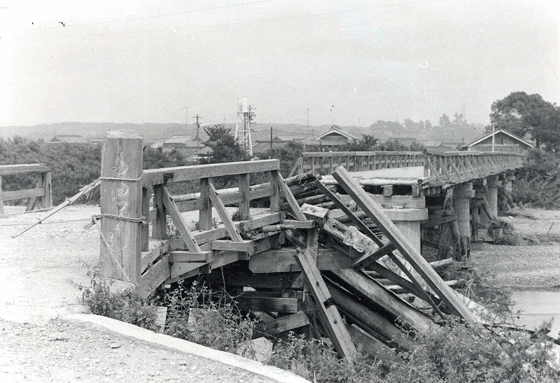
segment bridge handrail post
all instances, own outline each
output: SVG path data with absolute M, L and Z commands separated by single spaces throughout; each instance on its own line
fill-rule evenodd
M 111 132 L 105 141 L 102 150 L 100 186 L 101 196 L 101 223 L 100 227 L 101 245 L 100 255 L 103 267 L 103 275 L 138 284 L 140 280 L 142 243 L 142 234 L 146 232 L 141 228 L 146 219 L 143 215 L 142 187 L 143 143 L 141 138 L 127 132 Z

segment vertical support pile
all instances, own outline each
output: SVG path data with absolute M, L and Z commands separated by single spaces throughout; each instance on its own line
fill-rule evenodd
M 143 144 L 141 138 L 129 133 L 116 132 L 109 135 L 104 144 L 102 152 L 101 171 L 101 255 L 104 275 L 133 283 L 138 283 L 140 279 L 142 241 L 141 237 L 142 231 L 142 188 L 141 183 L 143 160 Z

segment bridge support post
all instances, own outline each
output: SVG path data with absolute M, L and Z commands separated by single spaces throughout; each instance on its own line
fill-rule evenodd
M 103 275 L 113 278 L 137 284 L 140 280 L 142 241 L 142 220 L 147 218 L 142 218 L 142 188 L 141 179 L 143 172 L 143 144 L 141 138 L 129 133 L 119 132 L 114 132 L 107 137 L 102 150 L 100 186 L 101 196 L 101 223 L 100 230 L 101 242 L 100 246 L 101 250 L 100 255 L 103 268 Z
M 395 225 L 405 236 L 416 251 L 421 254 L 421 223 L 428 220 L 428 208 L 422 208 L 420 209 L 385 209 L 383 210 Z
M 474 191 L 472 187 L 472 183 L 466 183 L 456 187 L 453 192 L 453 204 L 457 219 L 457 223 L 460 237 L 459 241 L 460 249 L 461 258 L 468 258 L 470 254 L 471 227 L 470 222 L 470 201 L 473 196 L 474 198 Z
M 499 216 L 498 215 L 498 188 L 502 186 L 502 182 L 500 181 L 495 177 L 489 177 L 487 184 L 487 189 L 486 198 L 488 205 L 489 212 L 495 217 Z

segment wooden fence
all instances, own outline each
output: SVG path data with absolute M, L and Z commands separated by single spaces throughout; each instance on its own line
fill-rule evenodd
M 23 199 L 29 199 L 27 206 L 27 211 L 37 208 L 52 208 L 52 178 L 50 169 L 44 164 L 19 164 L 17 165 L 0 165 L 0 214 L 4 214 L 4 202 L 9 201 Z M 5 176 L 28 173 L 40 173 L 40 178 L 35 189 L 31 189 L 10 191 L 3 191 L 2 186 L 2 177 Z
M 311 225 L 303 215 L 279 172 L 280 165 L 278 160 L 253 161 L 142 170 L 142 142 L 140 138 L 123 133 L 115 133 L 108 137 L 103 148 L 101 176 L 101 256 L 104 266 L 104 274 L 137 284 L 141 292 L 148 294 L 165 281 L 170 282 L 200 273 L 207 273 L 213 268 L 220 267 L 249 257 L 254 253 L 266 250 L 274 246 L 280 231 L 270 230 L 270 234 L 248 240 L 243 239 L 243 234 L 266 226 L 287 223 L 280 209 L 280 192 L 294 208 L 294 217 L 301 222 L 290 222 L 295 227 L 302 227 Z M 257 199 L 265 199 L 266 210 L 253 218 L 249 209 L 251 201 Z M 215 179 L 225 176 L 235 180 L 235 187 L 216 191 Z M 190 193 L 174 196 L 171 192 L 173 186 L 180 183 L 187 183 Z M 170 239 L 169 226 L 170 221 L 177 230 L 177 235 Z M 251 186 L 252 179 L 267 179 L 264 183 Z M 217 224 L 212 215 L 213 207 L 222 223 Z M 194 212 L 195 220 L 190 216 L 185 212 Z M 236 206 L 235 212 L 225 206 Z

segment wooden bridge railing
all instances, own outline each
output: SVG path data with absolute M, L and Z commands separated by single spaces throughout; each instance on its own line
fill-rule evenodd
M 311 172 L 315 174 L 331 174 L 337 166 L 343 165 L 348 171 L 353 172 L 393 168 L 416 167 L 420 166 L 424 167 L 424 177 L 431 183 L 435 184 L 456 183 L 471 179 L 479 178 L 523 167 L 524 154 L 509 152 L 466 152 L 462 151 L 444 152 L 395 152 L 379 151 L 377 152 L 306 152 L 296 162 L 290 175 Z
M 522 167 L 525 156 L 522 154 L 510 152 L 486 152 L 454 151 L 456 152 L 434 153 L 426 152 L 425 177 L 429 178 L 430 185 L 443 184 L 454 184 L 498 174 L 517 169 Z
M 17 165 L 0 165 L 0 214 L 4 214 L 4 201 L 8 201 L 22 199 L 29 199 L 27 206 L 27 210 L 31 210 L 35 207 L 42 208 L 52 208 L 52 178 L 50 169 L 44 164 L 19 164 Z M 26 173 L 39 173 L 40 175 L 36 188 L 32 189 L 9 191 L 2 191 L 2 177 L 5 176 Z
M 199 273 L 207 273 L 213 268 L 226 265 L 274 245 L 275 235 L 280 232 L 272 230 L 257 240 L 244 240 L 242 234 L 264 227 L 281 223 L 284 217 L 280 210 L 280 192 L 292 204 L 288 187 L 279 172 L 280 165 L 278 160 L 252 161 L 166 168 L 142 171 L 142 139 L 123 133 L 116 133 L 107 138 L 103 149 L 101 178 L 101 258 L 104 264 L 104 275 L 138 284 L 141 292 L 148 294 L 165 281 L 170 282 Z M 255 217 L 251 217 L 250 204 L 253 199 L 266 199 L 267 208 Z M 216 178 L 224 176 L 234 179 L 235 187 L 216 191 Z M 173 186 L 185 182 L 189 193 L 180 195 L 172 195 Z M 168 229 L 170 221 L 178 231 L 172 239 Z M 212 215 L 213 208 L 222 222 L 218 225 Z M 302 214 L 295 212 L 296 220 L 306 220 Z M 251 186 L 252 179 L 256 179 L 263 183 Z M 237 207 L 233 209 L 226 209 L 226 205 Z M 188 212 L 193 212 L 193 217 L 188 216 Z
M 305 152 L 297 161 L 290 175 L 295 174 L 302 174 L 310 171 L 315 174 L 331 174 L 337 166 L 343 165 L 347 170 L 352 172 L 373 170 L 389 168 L 424 166 L 425 162 L 423 152 L 372 151 L 370 152 Z

